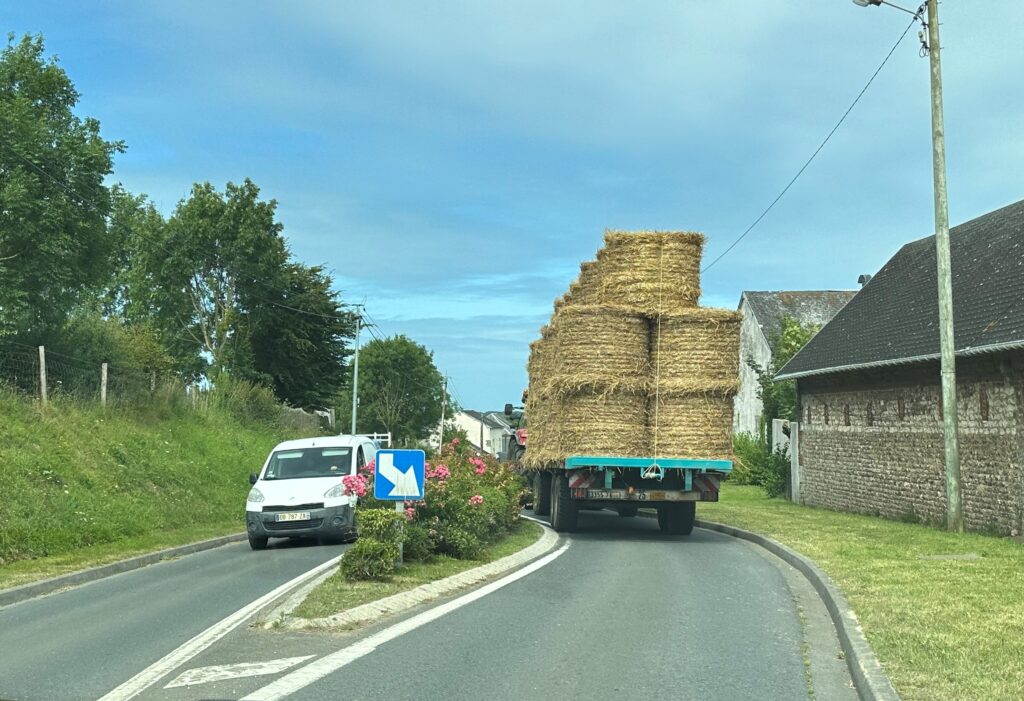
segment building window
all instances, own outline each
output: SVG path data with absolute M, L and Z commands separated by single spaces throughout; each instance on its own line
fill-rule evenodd
M 905 416 L 905 401 L 901 396 L 897 401 L 898 416 L 900 420 L 903 420 Z
M 981 418 L 984 422 L 989 420 L 989 400 L 985 386 L 979 386 L 979 398 Z
M 824 404 L 824 421 L 827 426 L 830 422 L 829 411 L 828 403 Z
M 866 412 L 866 421 L 868 426 L 873 426 L 874 422 L 873 404 L 870 400 L 867 405 Z
M 843 408 L 843 418 L 845 426 L 850 426 L 850 416 L 849 405 L 845 404 Z
M 812 423 L 812 409 L 810 405 L 808 405 L 806 411 L 806 421 L 808 424 Z

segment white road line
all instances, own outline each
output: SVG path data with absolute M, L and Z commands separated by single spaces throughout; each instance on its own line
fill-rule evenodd
M 563 554 L 568 548 L 571 541 L 567 541 L 560 549 L 507 576 L 451 601 L 409 618 L 370 636 L 350 646 L 312 662 L 284 676 L 245 697 L 240 701 L 278 701 L 374 651 L 378 646 L 395 639 L 512 583 L 542 568 Z
M 230 679 L 275 674 L 282 672 L 300 663 L 310 659 L 316 655 L 309 655 L 297 657 L 276 659 L 262 662 L 209 666 L 190 669 L 183 672 L 171 682 L 164 687 L 166 689 L 203 684 Z
M 99 701 L 128 701 L 176 669 L 190 660 L 266 606 L 289 591 L 337 564 L 343 556 L 339 555 L 296 577 L 216 623 L 102 697 Z

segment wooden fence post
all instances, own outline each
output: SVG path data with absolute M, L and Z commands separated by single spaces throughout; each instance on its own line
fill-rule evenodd
M 151 393 L 155 392 L 156 386 L 156 369 L 151 370 L 150 381 L 150 391 Z
M 108 368 L 108 363 L 104 361 L 101 365 L 101 383 L 100 390 L 101 404 L 105 409 L 107 402 L 107 390 Z
M 45 347 L 41 345 L 39 347 L 40 378 L 41 403 L 44 408 L 46 407 L 48 402 L 46 368 Z

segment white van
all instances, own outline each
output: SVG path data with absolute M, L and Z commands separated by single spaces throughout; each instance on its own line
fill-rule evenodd
M 310 438 L 283 442 L 273 449 L 259 473 L 250 475 L 251 488 L 246 501 L 247 534 L 251 549 L 258 550 L 266 548 L 270 537 L 315 537 L 322 541 L 354 540 L 356 534 L 355 509 L 358 497 L 344 495 L 343 477 L 356 474 L 359 469 L 374 459 L 378 445 L 368 436 L 339 435 Z

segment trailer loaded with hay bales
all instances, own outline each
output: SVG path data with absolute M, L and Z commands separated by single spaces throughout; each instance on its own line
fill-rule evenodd
M 528 366 L 529 384 L 525 408 L 530 424 L 530 441 L 522 462 L 533 481 L 535 514 L 549 517 L 556 531 L 574 530 L 580 508 L 612 508 L 625 517 L 635 516 L 641 506 L 656 508 L 662 532 L 689 535 L 694 525 L 696 501 L 717 501 L 720 481 L 732 468 L 732 401 L 738 387 L 740 315 L 736 311 L 698 307 L 703 236 L 693 232 L 608 232 L 595 260 L 582 263 L 579 277 L 555 303 L 552 318 L 531 345 Z

